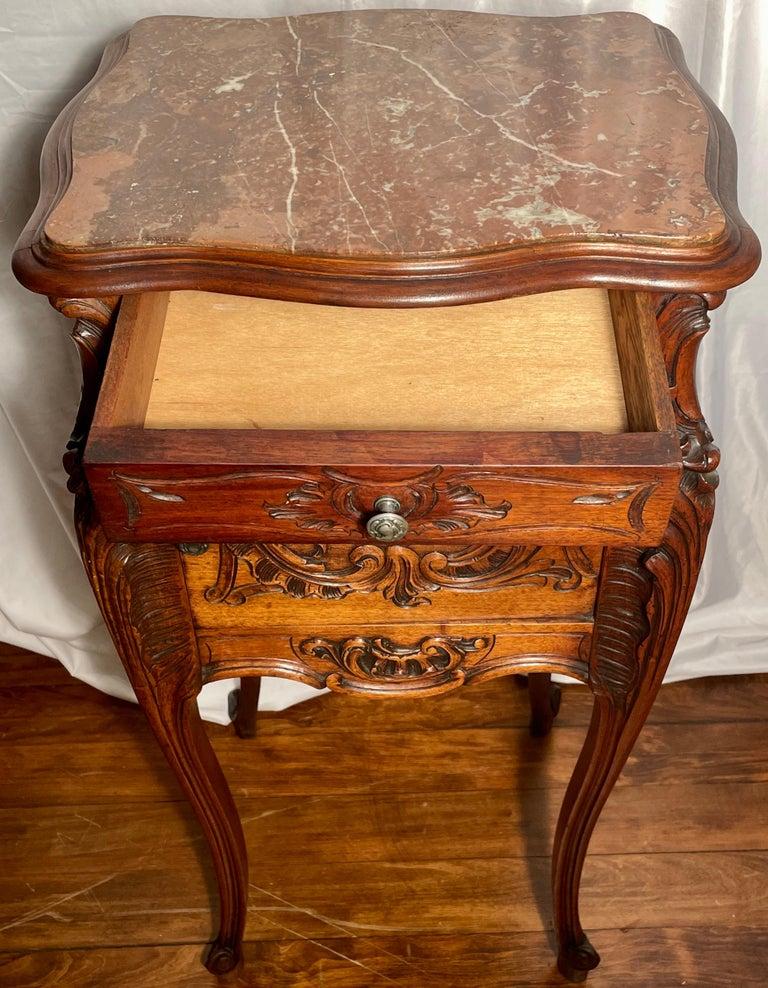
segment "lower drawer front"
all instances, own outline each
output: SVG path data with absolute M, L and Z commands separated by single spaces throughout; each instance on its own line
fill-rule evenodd
M 184 558 L 185 573 L 205 676 L 208 680 L 236 676 L 245 671 L 287 676 L 316 686 L 379 695 L 445 692 L 473 679 L 545 668 L 583 677 L 586 672 L 601 549 L 567 547 L 333 546 L 321 545 L 220 544 L 211 546 L 187 546 Z

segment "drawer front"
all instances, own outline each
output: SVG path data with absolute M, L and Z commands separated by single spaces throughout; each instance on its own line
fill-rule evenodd
M 200 466 L 194 469 L 177 465 L 127 467 L 90 463 L 86 473 L 103 525 L 113 539 L 152 541 L 230 541 L 250 539 L 273 542 L 295 542 L 315 537 L 329 543 L 361 543 L 373 541 L 365 523 L 378 512 L 374 502 L 385 495 L 395 499 L 408 528 L 401 543 L 461 542 L 465 543 L 654 544 L 663 534 L 677 486 L 677 468 L 653 466 L 541 466 L 526 468 L 366 468 L 255 469 Z

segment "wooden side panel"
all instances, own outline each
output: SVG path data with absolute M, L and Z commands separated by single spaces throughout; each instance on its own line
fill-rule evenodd
M 94 420 L 109 428 L 132 426 L 143 426 L 158 354 L 161 344 L 169 298 L 169 292 L 159 292 L 125 297 L 122 302 Z
M 638 293 L 613 291 L 608 293 L 613 320 L 630 431 L 674 433 L 676 429 L 652 297 L 646 293 Z

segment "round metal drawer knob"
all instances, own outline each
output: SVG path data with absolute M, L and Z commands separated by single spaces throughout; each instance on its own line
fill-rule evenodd
M 409 527 L 405 518 L 400 514 L 401 506 L 398 500 L 390 496 L 381 496 L 374 503 L 374 509 L 377 513 L 369 518 L 366 525 L 367 532 L 375 540 L 385 542 L 395 542 L 401 540 L 407 533 Z

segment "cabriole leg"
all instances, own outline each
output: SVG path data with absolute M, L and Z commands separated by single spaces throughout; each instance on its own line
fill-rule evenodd
M 238 813 L 198 712 L 197 695 L 203 683 L 177 546 L 168 545 L 109 543 L 100 527 L 90 520 L 88 505 L 78 504 L 78 531 L 84 563 L 108 627 L 150 726 L 199 820 L 211 850 L 220 898 L 220 929 L 205 962 L 211 973 L 224 974 L 239 962 L 247 905 L 247 862 L 245 844 Z
M 595 695 L 593 714 L 585 743 L 568 787 L 557 826 L 553 856 L 553 889 L 560 972 L 573 981 L 583 981 L 600 960 L 581 927 L 578 902 L 580 879 L 589 841 L 601 810 L 630 753 L 660 687 L 692 599 L 713 515 L 719 455 L 699 408 L 695 390 L 695 360 L 698 344 L 708 327 L 707 302 L 718 304 L 722 297 L 664 296 L 657 299 L 657 318 L 682 451 L 683 468 L 679 490 L 662 544 L 654 549 L 612 549 L 605 554 L 595 614 L 595 625 L 590 661 L 590 685 Z

